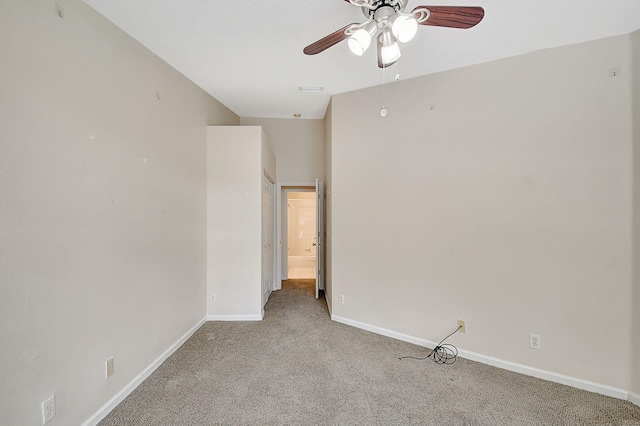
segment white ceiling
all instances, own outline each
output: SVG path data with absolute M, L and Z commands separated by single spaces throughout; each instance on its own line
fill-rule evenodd
M 341 0 L 83 0 L 88 4 L 241 117 L 290 117 L 299 112 L 303 118 L 323 118 L 331 95 L 382 84 L 382 72 L 377 66 L 376 49 L 369 49 L 362 58 L 352 55 L 344 41 L 315 56 L 304 55 L 302 51 L 305 46 L 348 24 L 366 20 L 361 9 Z M 397 73 L 405 79 L 548 48 L 633 32 L 640 29 L 640 0 L 461 0 L 440 0 L 432 4 L 421 0 L 409 0 L 407 11 L 421 4 L 483 6 L 486 16 L 476 27 L 466 30 L 421 26 L 415 39 L 401 47 L 403 55 L 397 65 L 386 71 L 388 82 Z M 323 86 L 323 93 L 300 93 L 299 86 Z

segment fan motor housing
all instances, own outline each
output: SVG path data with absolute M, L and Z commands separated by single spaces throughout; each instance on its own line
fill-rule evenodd
M 375 16 L 378 11 L 383 8 L 391 8 L 393 11 L 393 13 L 400 11 L 401 13 L 406 8 L 408 0 L 372 0 L 368 6 L 363 6 L 362 9 L 364 15 L 368 18 L 373 15 Z

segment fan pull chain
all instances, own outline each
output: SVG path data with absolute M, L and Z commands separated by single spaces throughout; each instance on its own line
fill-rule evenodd
M 382 76 L 383 74 L 382 91 L 382 103 L 383 105 L 380 111 L 380 116 L 384 118 L 385 117 L 387 116 L 388 112 L 385 106 L 385 89 L 386 77 L 385 79 L 386 71 L 386 66 L 381 67 L 383 71 Z

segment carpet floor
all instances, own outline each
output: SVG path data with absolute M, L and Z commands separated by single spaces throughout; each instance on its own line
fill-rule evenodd
M 266 306 L 265 320 L 258 322 L 207 322 L 183 345 L 102 421 L 101 425 L 486 425 L 640 425 L 640 408 L 628 402 L 529 377 L 460 358 L 453 365 L 439 365 L 430 360 L 398 360 L 403 355 L 426 356 L 424 348 L 331 321 L 323 299 L 314 299 L 314 280 L 290 280 L 284 282 L 282 291 L 273 292 Z

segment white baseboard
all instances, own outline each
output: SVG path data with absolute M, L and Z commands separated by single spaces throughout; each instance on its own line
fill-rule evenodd
M 602 384 L 569 376 L 532 367 L 499 359 L 484 355 L 464 350 L 459 350 L 459 355 L 464 358 L 497 367 L 503 369 L 549 381 L 596 393 L 620 399 L 627 400 L 629 397 L 629 392 L 625 390 Z
M 639 406 L 639 396 L 618 388 L 572 377 L 524 365 L 502 360 L 488 356 L 464 350 L 459 349 L 459 355 L 463 358 L 494 366 L 503 369 L 546 380 L 553 382 L 596 393 L 616 398 L 630 401 Z M 390 330 L 367 324 L 341 317 L 332 315 L 331 320 L 399 340 L 425 347 L 433 348 L 438 343 L 407 335 Z M 632 400 L 632 395 L 635 400 Z
M 206 320 L 209 321 L 259 321 L 263 320 L 264 313 L 261 315 L 207 315 Z
M 629 395 L 628 400 L 632 403 L 638 406 L 640 406 L 640 394 L 632 393 L 634 392 L 629 392 Z
M 375 326 L 334 315 L 331 315 L 331 320 L 348 325 L 368 331 L 410 343 L 425 347 L 433 347 L 438 343 L 427 340 L 411 336 Z
M 95 426 L 134 390 L 147 378 L 170 356 L 205 323 L 205 318 L 203 318 L 173 344 L 155 360 L 114 396 L 94 414 L 81 425 L 83 426 Z

